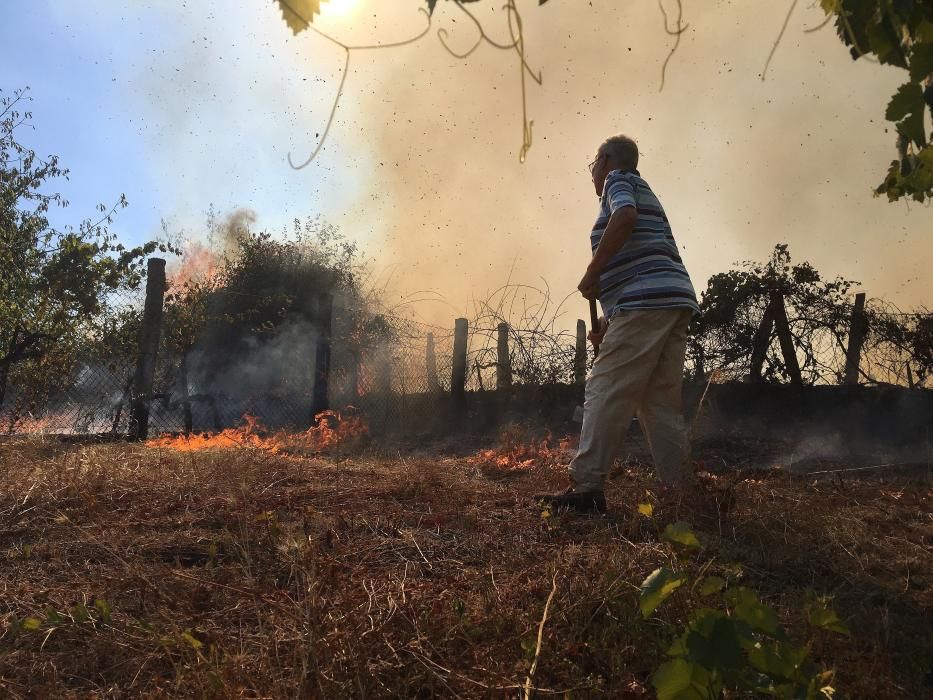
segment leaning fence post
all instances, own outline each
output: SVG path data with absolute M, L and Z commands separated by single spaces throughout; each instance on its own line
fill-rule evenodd
M 426 362 L 426 388 L 429 393 L 435 393 L 439 391 L 440 387 L 437 374 L 437 368 L 435 344 L 433 333 L 428 333 L 427 336 L 425 360 Z
M 315 326 L 317 333 L 315 356 L 314 385 L 312 395 L 311 424 L 315 425 L 317 415 L 329 408 L 329 384 L 331 360 L 331 330 L 333 314 L 333 297 L 328 294 L 322 294 L 316 299 L 315 320 Z
M 770 300 L 764 312 L 758 328 L 753 338 L 752 351 L 749 376 L 748 382 L 760 382 L 762 369 L 767 352 L 769 346 L 774 325 L 774 315 L 773 304 Z
M 143 315 L 138 358 L 134 376 L 129 428 L 129 438 L 136 440 L 145 440 L 148 435 L 149 414 L 155 368 L 160 341 L 164 298 L 166 288 L 165 259 L 150 258 L 147 263 L 146 295 Z
M 857 293 L 851 318 L 846 359 L 845 371 L 843 383 L 849 385 L 859 383 L 859 373 L 861 349 L 864 342 L 867 329 L 867 321 L 864 309 L 866 297 L 866 293 Z
M 497 341 L 497 390 L 506 390 L 512 385 L 512 371 L 509 350 L 509 325 L 504 322 L 499 324 L 497 330 L 498 334 Z
M 587 350 L 586 342 L 587 330 L 585 320 L 579 319 L 576 326 L 576 340 L 574 362 L 574 385 L 584 385 L 586 378 L 586 372 Z
M 789 375 L 792 384 L 798 386 L 802 385 L 802 378 L 798 360 L 789 325 L 783 294 L 779 292 L 771 292 L 771 303 L 774 309 L 775 328 L 785 362 L 785 367 Z
M 455 407 L 462 408 L 465 401 L 466 361 L 468 334 L 468 321 L 464 317 L 455 320 L 455 332 L 452 363 L 452 370 L 451 393 Z

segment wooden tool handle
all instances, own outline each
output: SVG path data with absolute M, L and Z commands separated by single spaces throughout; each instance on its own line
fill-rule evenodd
M 590 299 L 589 304 L 591 325 L 591 329 L 594 333 L 599 331 L 599 318 L 597 310 L 596 300 Z M 594 357 L 598 357 L 599 351 L 599 347 L 594 345 Z

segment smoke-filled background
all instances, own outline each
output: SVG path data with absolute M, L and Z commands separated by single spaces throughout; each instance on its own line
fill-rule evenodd
M 588 258 L 587 237 L 597 203 L 585 168 L 603 137 L 622 131 L 639 139 L 643 173 L 662 198 L 698 290 L 710 275 L 741 259 L 764 259 L 776 242 L 789 242 L 795 259 L 808 259 L 823 273 L 859 279 L 869 293 L 907 307 L 930 300 L 933 282 L 924 272 L 933 262 L 933 211 L 928 207 L 891 204 L 870 194 L 896 152 L 884 108 L 905 73 L 852 59 L 829 27 L 807 34 L 824 17 L 817 8 L 798 8 L 764 82 L 760 73 L 786 13 L 785 3 L 684 1 L 685 34 L 660 92 L 661 66 L 673 43 L 655 1 L 573 0 L 521 0 L 528 63 L 543 74 L 543 87 L 526 80 L 534 143 L 524 164 L 518 163 L 523 123 L 517 54 L 483 45 L 465 61 L 446 53 L 436 33 L 443 28 L 452 49 L 466 51 L 478 38 L 474 24 L 451 2 L 438 3 L 431 32 L 411 46 L 355 52 L 330 136 L 318 159 L 301 172 L 288 168 L 286 153 L 301 163 L 315 147 L 336 93 L 344 58 L 343 50 L 309 31 L 293 38 L 273 2 L 89 0 L 78 4 L 47 1 L 5 7 L 0 34 L 0 85 L 7 89 L 30 84 L 37 127 L 31 142 L 40 152 L 59 153 L 73 176 L 61 188 L 73 206 L 56 217 L 56 223 L 72 222 L 125 191 L 130 202 L 114 229 L 132 242 L 158 234 L 164 218 L 169 229 L 199 236 L 209 204 L 224 212 L 240 206 L 256 212 L 255 226 L 277 230 L 296 217 L 319 214 L 360 244 L 391 299 L 425 291 L 441 300 L 417 306 L 422 318 L 445 323 L 507 280 L 548 287 L 557 299 L 573 292 Z M 351 45 L 398 41 L 418 34 L 426 24 L 421 0 L 330 0 L 314 25 Z M 509 32 L 499 2 L 471 4 L 493 39 L 507 42 Z

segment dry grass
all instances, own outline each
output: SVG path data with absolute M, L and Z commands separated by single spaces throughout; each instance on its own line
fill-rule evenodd
M 184 453 L 125 444 L 81 445 L 34 439 L 0 443 L 3 490 L 0 499 L 0 694 L 6 697 L 206 697 L 343 698 L 518 697 L 533 665 L 537 697 L 650 697 L 649 679 L 679 623 L 676 605 L 645 622 L 637 612 L 637 586 L 650 571 L 673 556 L 656 535 L 669 514 L 662 505 L 652 521 L 637 515 L 635 505 L 653 485 L 647 470 L 633 460 L 616 468 L 609 485 L 611 516 L 543 518 L 527 494 L 564 484 L 559 459 L 518 470 L 502 470 L 474 457 L 360 455 L 324 458 L 243 448 Z M 744 584 L 757 588 L 798 638 L 805 634 L 798 614 L 807 588 L 835 596 L 835 608 L 853 631 L 851 638 L 817 634 L 811 648 L 818 663 L 838 669 L 834 684 L 846 698 L 918 698 L 931 691 L 932 526 L 929 485 L 908 477 L 794 478 L 778 470 L 737 479 L 734 507 L 719 523 L 707 520 L 696 528 L 705 548 L 689 566 L 724 572 L 733 561 L 744 566 Z

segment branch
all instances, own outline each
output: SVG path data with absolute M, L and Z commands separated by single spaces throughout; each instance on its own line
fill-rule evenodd
M 426 35 L 431 27 L 431 16 L 424 8 L 419 8 L 419 12 L 423 13 L 427 19 L 427 24 L 423 31 L 411 38 L 396 42 L 371 44 L 367 45 L 349 45 L 314 27 L 311 22 L 296 12 L 292 11 L 308 28 L 323 38 L 337 45 L 345 51 L 345 61 L 344 68 L 335 98 L 326 124 L 318 144 L 309 157 L 301 165 L 295 165 L 289 152 L 287 156 L 288 163 L 293 169 L 298 170 L 305 168 L 315 159 L 323 147 L 332 125 L 338 107 L 349 70 L 351 52 L 356 51 L 382 49 L 399 47 L 414 43 Z

